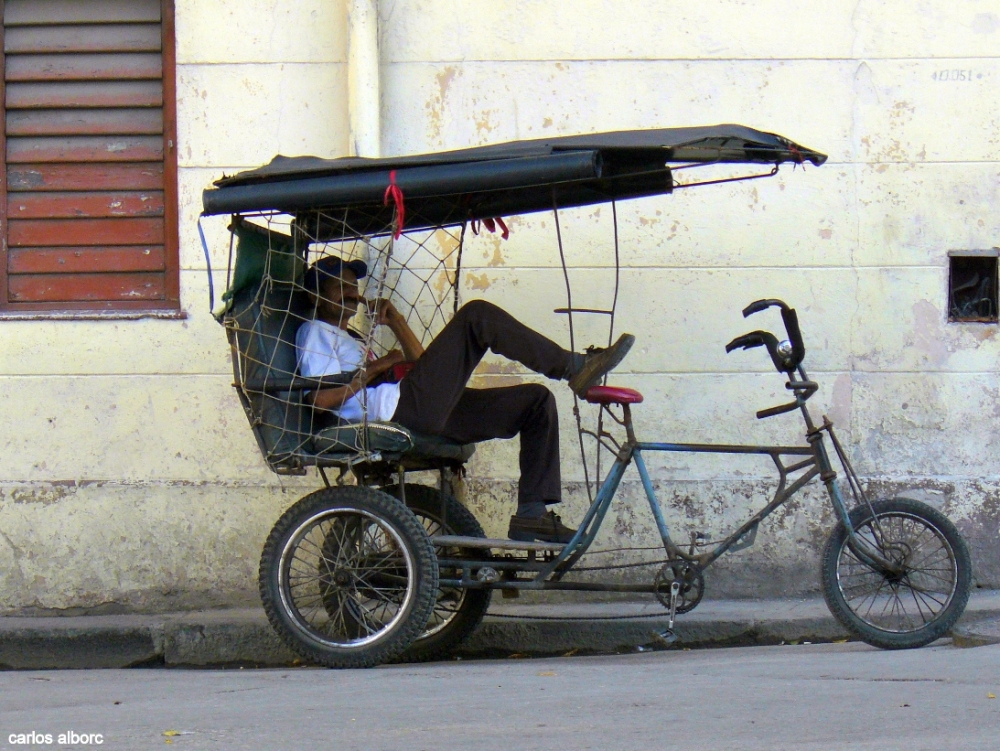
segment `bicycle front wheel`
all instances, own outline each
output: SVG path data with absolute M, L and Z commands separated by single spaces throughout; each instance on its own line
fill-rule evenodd
M 840 522 L 829 538 L 822 559 L 822 582 L 825 599 L 832 613 L 842 625 L 865 642 L 885 650 L 921 647 L 947 634 L 964 611 L 971 588 L 971 561 L 967 546 L 952 522 L 936 509 L 918 501 L 897 498 L 855 508 L 850 515 L 851 524 L 862 541 L 898 565 L 898 571 L 891 573 L 876 570 L 859 559 L 852 550 L 846 528 Z

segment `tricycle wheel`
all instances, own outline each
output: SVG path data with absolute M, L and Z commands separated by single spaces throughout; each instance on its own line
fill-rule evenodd
M 290 648 L 310 661 L 334 668 L 369 667 L 392 660 L 423 632 L 434 605 L 438 582 L 437 557 L 423 526 L 403 504 L 388 494 L 365 487 L 324 488 L 301 499 L 280 518 L 268 538 L 261 557 L 259 588 L 267 619 Z
M 492 594 L 492 590 L 439 587 L 432 614 L 424 631 L 399 659 L 412 662 L 436 660 L 446 657 L 464 641 L 478 626 L 488 610 Z M 445 493 L 444 502 L 445 517 L 442 521 L 442 503 L 439 489 L 413 484 L 405 484 L 406 503 L 423 525 L 430 537 L 444 534 L 485 538 L 484 531 L 472 512 L 450 494 Z M 460 578 L 461 571 L 440 569 L 441 578 Z M 463 553 L 458 549 L 438 549 L 443 553 L 454 556 Z M 386 488 L 386 492 L 398 495 L 398 486 Z
M 886 649 L 913 648 L 923 646 L 947 634 L 965 608 L 971 588 L 971 562 L 967 546 L 952 522 L 936 509 L 915 500 L 897 498 L 873 503 L 874 517 L 866 505 L 851 510 L 850 520 L 859 537 L 899 566 L 898 571 L 891 573 L 873 569 L 853 552 L 843 523 L 838 524 L 827 543 L 822 560 L 822 579 L 824 595 L 830 610 L 843 626 L 869 644 Z

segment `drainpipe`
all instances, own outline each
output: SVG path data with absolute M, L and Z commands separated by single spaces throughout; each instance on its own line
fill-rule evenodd
M 353 155 L 368 157 L 380 157 L 380 80 L 378 0 L 348 0 L 348 105 L 349 111 L 350 145 Z

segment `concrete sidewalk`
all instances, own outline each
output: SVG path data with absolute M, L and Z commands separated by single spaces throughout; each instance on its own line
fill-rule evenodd
M 0 618 L 0 669 L 101 668 L 140 666 L 198 666 L 237 664 L 259 666 L 291 665 L 297 658 L 280 643 L 260 609 L 236 609 L 148 615 Z M 633 651 L 646 645 L 656 649 L 655 633 L 668 625 L 664 610 L 654 603 L 536 604 L 508 602 L 497 596 L 489 616 L 458 653 L 464 657 L 475 657 Z M 779 644 L 783 642 L 829 641 L 847 638 L 820 598 L 788 600 L 722 600 L 702 602 L 694 612 L 678 617 L 675 627 L 681 647 Z M 1000 642 L 1000 591 L 975 591 L 960 625 L 955 630 L 956 644 L 967 647 Z

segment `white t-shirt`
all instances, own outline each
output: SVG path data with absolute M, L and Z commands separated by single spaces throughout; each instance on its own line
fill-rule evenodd
M 296 334 L 297 359 L 299 375 L 312 378 L 354 371 L 361 366 L 364 354 L 363 345 L 344 330 L 320 320 L 309 320 L 301 325 Z M 374 387 L 368 387 L 348 399 L 339 410 L 334 410 L 343 420 L 351 422 L 361 421 L 365 414 L 365 402 L 367 402 L 367 416 L 369 420 L 386 421 L 391 419 L 399 400 L 399 384 L 382 384 Z

